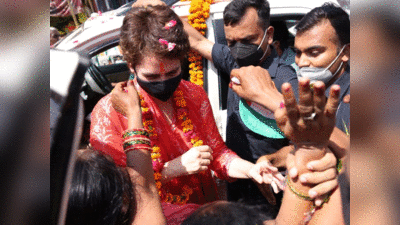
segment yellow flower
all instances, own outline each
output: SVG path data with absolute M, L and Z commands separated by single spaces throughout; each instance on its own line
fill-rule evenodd
M 196 141 L 193 145 L 193 147 L 203 146 L 201 145 L 203 145 L 203 141 L 201 140 Z
M 163 184 L 159 181 L 157 181 L 156 184 L 157 189 L 161 189 L 162 185 Z
M 154 172 L 154 178 L 156 181 L 161 179 L 162 176 L 161 173 L 156 172 L 155 174 Z
M 161 154 L 159 153 L 153 153 L 152 152 L 151 157 L 153 160 L 156 159 L 160 158 L 161 156 Z
M 160 147 L 156 146 L 153 146 L 152 151 L 153 149 L 153 153 L 160 153 Z

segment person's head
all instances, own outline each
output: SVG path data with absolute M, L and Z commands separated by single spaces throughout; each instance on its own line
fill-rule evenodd
M 77 224 L 110 225 L 131 224 L 134 218 L 136 211 L 136 201 L 133 187 L 128 172 L 123 168 L 117 167 L 110 157 L 109 158 L 95 150 L 88 149 L 86 150 L 79 150 L 74 170 L 73 178 L 70 189 L 66 222 L 67 225 Z
M 282 56 L 283 52 L 288 48 L 288 44 L 289 32 L 286 25 L 285 21 L 273 21 L 272 20 L 271 25 L 274 29 L 273 43 L 272 44 L 275 48 L 279 56 Z
M 315 8 L 305 15 L 302 19 L 296 26 L 295 47 L 296 52 L 295 63 L 300 67 L 299 76 L 308 76 L 311 80 L 316 79 L 324 81 L 327 86 L 331 85 L 335 80 L 343 74 L 347 67 L 350 59 L 350 24 L 349 15 L 341 8 L 330 3 L 325 3 L 323 6 Z M 314 68 L 319 68 L 319 73 L 312 73 L 317 70 Z
M 238 203 L 223 201 L 216 201 L 204 205 L 199 208 L 182 223 L 182 225 L 219 225 L 242 224 L 263 224 L 263 222 L 272 218 L 266 216 L 263 212 L 256 209 L 252 207 Z
M 270 26 L 270 9 L 268 1 L 264 0 L 234 0 L 227 5 L 223 13 L 225 34 L 228 45 L 231 49 L 232 54 L 236 59 L 239 65 L 239 66 L 256 65 L 265 60 L 269 56 L 271 50 L 267 47 L 272 43 L 274 30 L 272 26 Z
M 161 100 L 165 101 L 169 99 L 180 83 L 181 73 L 181 63 L 190 49 L 188 34 L 184 31 L 183 24 L 179 17 L 168 6 L 160 5 L 155 6 L 137 7 L 131 9 L 124 18 L 123 25 L 121 29 L 121 36 L 120 45 L 125 59 L 132 73 L 137 74 L 136 78 L 140 86 L 149 94 Z
M 52 46 L 60 39 L 60 35 L 59 31 L 55 28 L 54 27 L 50 27 L 50 46 Z

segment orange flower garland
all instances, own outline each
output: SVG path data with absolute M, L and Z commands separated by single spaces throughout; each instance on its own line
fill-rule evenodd
M 205 31 L 207 28 L 205 21 L 209 18 L 210 6 L 213 2 L 213 0 L 191 0 L 188 19 L 188 23 L 200 32 L 205 37 Z M 190 81 L 195 84 L 202 87 L 204 82 L 203 81 L 203 64 L 202 60 L 203 60 L 202 56 L 198 53 L 192 50 L 189 53 L 188 59 L 190 63 L 189 67 Z M 181 0 L 183 2 L 190 0 Z
M 143 116 L 143 124 L 145 128 L 149 133 L 153 145 L 151 155 L 154 172 L 154 177 L 159 193 L 161 200 L 168 203 L 183 205 L 189 200 L 189 196 L 194 192 L 188 185 L 184 185 L 183 189 L 183 193 L 179 195 L 173 195 L 168 192 L 164 194 L 161 188 L 162 188 L 161 178 L 162 178 L 161 172 L 163 168 L 164 163 L 161 158 L 161 151 L 160 147 L 154 144 L 157 139 L 158 135 L 155 131 L 153 119 L 150 111 L 147 104 L 144 99 L 142 95 L 139 94 L 141 104 L 141 108 Z M 178 89 L 173 93 L 174 104 L 177 108 L 178 125 L 180 125 L 182 130 L 187 138 L 190 139 L 191 147 L 194 147 L 203 145 L 203 141 L 198 138 L 195 134 L 193 130 L 193 126 L 192 122 L 188 117 L 188 111 L 186 107 L 187 105 L 183 95 L 182 91 Z

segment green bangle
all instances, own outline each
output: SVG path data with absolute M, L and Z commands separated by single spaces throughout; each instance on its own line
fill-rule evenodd
M 130 146 L 137 144 L 143 144 L 151 146 L 149 145 L 151 144 L 150 141 L 144 140 L 136 140 L 134 141 L 130 141 L 123 144 L 123 147 L 124 149 Z
M 314 200 L 309 196 L 305 194 L 299 192 L 293 187 L 291 182 L 289 176 L 287 176 L 287 185 L 293 193 L 302 199 L 309 201 L 310 201 Z
M 145 130 L 135 130 L 131 131 L 128 131 L 123 134 L 123 137 L 124 139 L 130 136 L 141 135 L 149 137 L 149 133 Z
M 343 163 L 341 159 L 338 159 L 337 162 L 336 166 L 338 173 L 340 173 L 342 169 L 343 165 Z

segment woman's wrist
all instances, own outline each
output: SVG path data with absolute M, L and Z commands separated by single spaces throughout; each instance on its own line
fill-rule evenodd
M 140 108 L 139 109 L 135 109 L 129 110 L 131 111 L 127 113 L 128 123 L 128 129 L 141 128 L 143 128 L 142 116 Z

